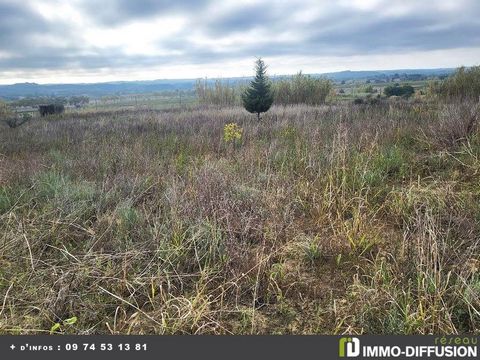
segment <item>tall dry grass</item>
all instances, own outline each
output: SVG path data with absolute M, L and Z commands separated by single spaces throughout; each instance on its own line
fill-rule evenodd
M 32 121 L 17 129 L 0 127 L 0 333 L 48 333 L 56 323 L 56 333 L 171 334 L 342 333 L 479 333 L 479 234 L 480 216 L 478 179 L 480 167 L 478 129 L 451 133 L 447 124 L 457 112 L 478 111 L 468 104 L 440 106 L 404 102 L 385 106 L 275 106 L 258 122 L 241 108 L 158 111 L 125 111 L 66 115 Z M 223 140 L 224 125 L 234 122 L 244 129 L 235 147 Z M 437 125 L 447 131 L 433 131 Z

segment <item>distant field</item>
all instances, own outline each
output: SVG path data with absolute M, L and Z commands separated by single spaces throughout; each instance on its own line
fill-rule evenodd
M 89 104 L 85 104 L 80 107 L 76 107 L 66 103 L 65 110 L 66 113 L 80 113 L 96 111 L 134 110 L 147 109 L 154 110 L 171 109 L 176 108 L 181 109 L 188 108 L 198 103 L 197 99 L 192 91 L 178 92 L 174 93 L 170 92 L 151 93 L 131 95 L 120 95 L 89 99 Z M 11 102 L 13 110 L 18 114 L 29 114 L 38 118 L 38 105 L 20 106 L 16 105 L 15 102 Z M 52 99 L 43 101 L 46 103 L 56 102 Z
M 98 99 L 93 99 L 85 108 L 89 110 L 110 110 L 140 108 L 156 110 L 187 107 L 196 103 L 196 98 L 193 93 L 179 93 L 177 94 L 148 94 L 128 95 L 113 97 L 109 97 Z
M 383 96 L 383 90 L 386 86 L 390 86 L 396 83 L 400 85 L 411 85 L 415 90 L 418 94 L 421 91 L 425 92 L 429 82 L 429 80 L 420 80 L 418 81 L 409 81 L 387 82 L 376 82 L 356 81 L 348 82 L 344 84 L 339 83 L 335 83 L 334 87 L 336 94 L 336 100 L 350 101 L 356 98 L 364 98 L 368 96 L 375 96 L 379 95 Z M 365 92 L 365 88 L 370 85 L 376 91 L 370 94 Z M 338 93 L 341 89 L 345 93 Z
M 239 107 L 221 109 L 188 107 L 194 100 L 154 97 L 146 99 L 131 97 L 87 106 L 82 112 L 35 119 L 16 129 L 0 124 L 0 334 L 24 334 L 57 332 L 67 334 L 277 334 L 346 333 L 447 334 L 480 332 L 480 139 L 478 131 L 468 125 L 479 104 L 418 103 L 403 101 L 375 106 L 334 105 L 273 107 L 260 121 Z M 223 126 L 234 121 L 242 131 L 239 140 L 228 141 Z

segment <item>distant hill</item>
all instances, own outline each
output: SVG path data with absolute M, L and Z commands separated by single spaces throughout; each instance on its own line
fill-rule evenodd
M 7 99 L 17 99 L 23 97 L 37 97 L 62 96 L 67 97 L 71 96 L 84 95 L 94 98 L 110 95 L 135 94 L 182 90 L 193 90 L 196 79 L 173 79 L 165 80 L 139 81 L 125 81 L 98 83 L 81 84 L 49 84 L 21 83 L 10 85 L 0 85 L 0 97 Z M 324 76 L 334 81 L 365 80 L 387 80 L 393 78 L 397 75 L 401 78 L 405 78 L 405 75 L 415 75 L 424 77 L 441 76 L 445 76 L 450 74 L 456 69 L 446 68 L 440 69 L 411 69 L 367 71 L 345 71 L 311 75 L 316 76 Z M 227 80 L 233 83 L 248 80 L 248 76 L 241 78 L 227 78 L 221 80 Z M 208 79 L 208 82 L 214 82 L 216 79 Z M 280 78 L 285 76 L 275 76 L 275 78 Z
M 62 96 L 66 97 L 70 96 L 85 95 L 94 98 L 109 95 L 118 94 L 150 93 L 164 91 L 189 90 L 193 88 L 195 80 L 154 80 L 152 81 L 128 81 L 100 83 L 82 84 L 49 84 L 21 83 L 10 85 L 0 85 L 0 97 L 8 99 L 13 99 L 21 97 L 37 97 Z
M 421 75 L 426 77 L 441 76 L 445 76 L 449 75 L 457 69 L 451 68 L 440 68 L 438 69 L 408 69 L 386 70 L 360 71 L 346 71 L 318 74 L 336 81 L 363 80 L 369 80 L 383 78 L 390 78 L 396 75 L 402 76 L 403 75 Z

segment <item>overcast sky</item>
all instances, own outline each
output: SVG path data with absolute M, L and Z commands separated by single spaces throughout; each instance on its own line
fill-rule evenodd
M 302 70 L 308 74 L 344 70 L 456 67 L 480 64 L 480 0 L 474 0 L 270 0 L 51 0 L 0 0 L 0 83 L 29 82 L 46 83 L 175 78 L 222 77 L 251 75 L 254 57 L 263 57 L 269 66 L 270 74 L 288 74 Z

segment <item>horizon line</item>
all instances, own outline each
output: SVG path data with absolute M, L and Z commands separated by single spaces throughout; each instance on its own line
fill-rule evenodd
M 42 82 L 29 81 L 10 83 L 0 83 L 0 86 L 11 86 L 29 84 L 42 86 L 55 85 L 80 85 L 103 84 L 126 83 L 143 82 L 166 81 L 170 80 L 179 81 L 189 81 L 203 79 L 217 80 L 222 79 L 237 79 L 254 77 L 252 76 L 254 75 L 246 76 L 237 75 L 239 76 L 217 77 L 207 77 L 171 78 L 140 79 L 132 80 L 121 80 L 81 82 L 50 82 L 40 83 Z M 269 75 L 270 78 L 284 76 L 291 76 L 301 72 L 307 75 L 325 75 L 342 73 L 347 72 L 371 72 L 394 71 L 412 71 L 419 70 L 417 71 L 436 70 L 452 70 L 464 67 L 471 67 L 476 65 L 461 65 L 454 67 L 435 67 L 431 68 L 427 67 L 421 68 L 417 67 L 407 68 L 409 67 L 401 68 L 370 69 L 358 70 L 349 70 L 351 69 L 325 72 L 311 72 L 305 73 L 301 70 L 290 74 L 277 74 Z

